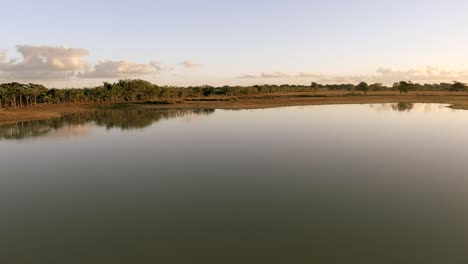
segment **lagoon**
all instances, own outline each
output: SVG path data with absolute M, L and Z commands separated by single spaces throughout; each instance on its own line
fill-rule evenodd
M 395 103 L 391 104 L 304 106 L 249 110 L 198 110 L 108 109 L 57 118 L 0 126 L 0 263 L 368 263 L 465 263 L 468 258 L 468 161 L 468 111 L 448 109 L 446 105 Z

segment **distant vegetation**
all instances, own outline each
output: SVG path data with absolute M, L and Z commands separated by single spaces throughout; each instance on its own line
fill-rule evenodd
M 257 85 L 248 87 L 230 86 L 214 87 L 210 86 L 188 87 L 181 87 L 159 86 L 143 80 L 121 80 L 114 83 L 103 83 L 103 85 L 92 88 L 80 88 L 58 89 L 54 88 L 50 89 L 42 85 L 36 84 L 8 83 L 0 84 L 0 108 L 12 108 L 27 107 L 39 104 L 68 104 L 73 103 L 134 102 L 141 101 L 166 100 L 181 98 L 200 98 L 214 96 L 223 97 L 232 97 L 247 96 L 253 94 L 260 94 L 296 92 L 338 91 L 357 91 L 366 93 L 369 91 L 398 91 L 401 93 L 408 93 L 408 91 L 450 91 L 457 92 L 467 90 L 467 85 L 460 82 L 433 84 L 421 84 L 403 81 L 395 84 L 391 87 L 385 86 L 379 83 L 369 84 L 362 82 L 357 85 L 349 84 L 329 84 L 325 85 L 316 83 L 315 82 L 308 86 L 298 85 Z

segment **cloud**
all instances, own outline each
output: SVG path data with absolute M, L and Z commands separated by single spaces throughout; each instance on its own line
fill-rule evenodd
M 172 71 L 176 69 L 173 67 L 161 67 L 162 63 L 158 61 L 150 61 L 149 65 L 153 66 L 158 73 L 164 71 Z
M 296 76 L 299 78 L 308 78 L 315 81 L 323 83 L 356 83 L 362 81 L 374 83 L 381 83 L 390 85 L 395 82 L 404 81 L 409 81 L 425 83 L 451 82 L 455 80 L 460 81 L 468 81 L 468 70 L 451 70 L 429 66 L 423 69 L 411 69 L 403 71 L 401 70 L 394 70 L 391 68 L 382 67 L 378 68 L 374 74 L 366 75 L 328 75 L 317 73 L 300 73 Z
M 278 72 L 268 73 L 263 72 L 259 75 L 252 75 L 246 74 L 248 75 L 242 75 L 237 78 L 241 78 L 248 79 L 265 78 L 286 78 L 293 77 L 290 75 L 282 72 Z
M 274 72 L 272 73 L 261 73 L 260 77 L 261 76 L 263 78 L 286 78 L 291 76 L 287 74 L 282 72 Z
M 158 72 L 160 72 L 162 70 L 161 63 L 160 61 L 150 61 L 149 64 L 150 66 L 154 67 L 154 69 Z
M 186 60 L 180 63 L 180 65 L 181 65 L 185 68 L 189 69 L 198 68 L 202 66 L 203 65 L 199 64 L 193 62 L 189 60 Z
M 106 60 L 100 61 L 92 67 L 82 59 L 90 54 L 87 50 L 79 48 L 68 48 L 61 46 L 47 46 L 17 45 L 16 49 L 19 55 L 19 59 L 12 59 L 8 57 L 6 51 L 0 49 L 0 79 L 11 81 L 50 81 L 54 80 L 61 81 L 77 81 L 76 77 L 93 79 L 98 78 L 136 78 L 161 73 L 159 72 L 176 70 L 180 67 L 166 68 L 158 61 L 151 61 L 147 63 L 139 63 L 127 61 Z M 453 70 L 428 66 L 421 69 L 397 70 L 386 67 L 380 67 L 374 73 L 363 75 L 327 74 L 311 72 L 300 72 L 296 74 L 281 72 L 262 72 L 258 74 L 247 74 L 236 77 L 246 79 L 273 79 L 290 78 L 287 80 L 304 80 L 322 83 L 357 83 L 361 81 L 372 83 L 382 83 L 388 85 L 402 80 L 423 83 L 451 82 L 455 80 L 460 81 L 468 81 L 468 70 Z M 188 59 L 179 64 L 186 69 L 193 69 L 203 66 Z
M 361 78 L 367 78 L 367 76 L 358 76 L 348 75 L 350 76 L 342 75 L 329 75 L 318 73 L 308 73 L 302 72 L 295 76 L 295 77 L 300 78 L 305 78 L 310 79 L 317 82 L 324 83 L 346 83 L 358 81 L 362 81 L 363 79 Z
M 260 77 L 256 75 L 250 75 L 246 74 L 248 75 L 242 75 L 237 78 L 253 79 L 258 78 Z
M 81 78 L 133 78 L 142 76 L 152 74 L 158 73 L 161 69 L 160 62 L 153 61 L 147 64 L 142 64 L 125 61 L 108 61 L 101 61 L 95 65 L 93 70 L 78 74 L 77 76 Z
M 438 82 L 460 80 L 468 80 L 468 70 L 464 70 L 458 71 L 441 68 L 431 67 L 433 66 L 428 66 L 424 69 L 411 69 L 406 71 L 402 71 L 394 70 L 390 68 L 384 68 L 382 67 L 376 70 L 376 75 L 370 77 L 378 80 L 382 80 L 382 82 L 397 81 L 406 80 L 415 81 Z
M 297 75 L 298 78 L 323 78 L 324 76 L 323 74 L 313 73 L 306 73 L 302 72 Z
M 390 68 L 381 67 L 376 70 L 374 74 L 364 75 L 342 75 L 326 74 L 310 72 L 300 72 L 294 76 L 283 72 L 263 73 L 257 75 L 247 74 L 236 77 L 239 78 L 249 79 L 272 78 L 287 78 L 306 79 L 321 83 L 357 83 L 363 81 L 373 83 L 381 83 L 389 85 L 401 81 L 410 81 L 424 83 L 433 83 L 459 81 L 468 81 L 468 70 L 451 70 L 429 66 L 423 69 L 410 69 L 405 71 L 399 70 L 394 70 Z
M 2 76 L 17 80 L 35 80 L 62 79 L 74 75 L 75 72 L 85 70 L 88 68 L 88 64 L 81 59 L 83 57 L 88 55 L 88 51 L 83 49 L 47 46 L 17 45 L 17 50 L 21 55 L 22 59 L 19 61 L 15 60 L 11 60 L 8 62 L 4 62 L 5 58 L 5 54 L 0 55 L 0 78 Z

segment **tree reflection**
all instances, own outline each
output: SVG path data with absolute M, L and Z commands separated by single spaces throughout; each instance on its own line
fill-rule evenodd
M 401 112 L 409 112 L 413 109 L 414 105 L 413 103 L 401 102 L 400 102 L 396 104 L 392 104 L 392 109 Z
M 185 109 L 162 110 L 146 109 L 137 109 L 129 110 L 114 109 L 110 110 L 97 110 L 92 112 L 78 113 L 64 116 L 55 119 L 20 122 L 13 124 L 0 126 L 0 139 L 15 140 L 35 137 L 44 136 L 54 131 L 57 131 L 65 127 L 72 127 L 81 126 L 92 123 L 98 126 L 105 127 L 108 129 L 119 129 L 124 130 L 141 129 L 163 120 L 167 120 L 190 115 L 208 115 L 214 113 L 215 109 L 193 109 L 189 110 Z

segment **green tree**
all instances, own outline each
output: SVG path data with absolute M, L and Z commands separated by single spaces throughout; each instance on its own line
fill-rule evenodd
M 409 90 L 413 87 L 413 84 L 410 80 L 409 82 L 403 81 L 398 82 L 400 83 L 395 83 L 394 86 L 396 88 L 399 90 L 400 94 L 403 93 L 407 94 Z
M 384 90 L 384 87 L 382 83 L 376 83 L 369 85 L 369 90 L 372 91 L 380 91 Z
M 0 85 L 0 107 L 1 109 L 4 103 L 4 98 L 6 90 L 3 85 Z
M 209 96 L 213 94 L 214 94 L 215 90 L 214 87 L 206 85 L 202 87 L 202 94 L 205 96 Z
M 369 85 L 365 82 L 361 82 L 356 86 L 356 90 L 359 91 L 363 91 L 361 92 L 367 93 L 369 90 Z
M 45 95 L 48 89 L 44 86 L 39 84 L 34 84 L 30 83 L 28 85 L 30 92 L 29 94 L 33 97 L 34 101 L 34 105 L 37 105 L 38 97 L 42 95 Z
M 450 91 L 458 92 L 459 91 L 465 91 L 466 89 L 466 85 L 465 83 L 461 83 L 461 82 L 454 81 L 452 85 L 450 87 Z
M 311 85 L 311 89 L 315 92 L 318 90 L 319 86 L 316 82 L 312 82 Z

